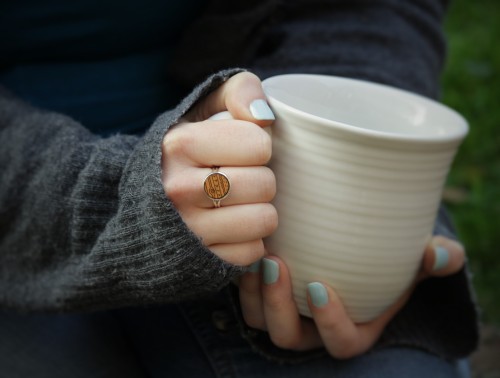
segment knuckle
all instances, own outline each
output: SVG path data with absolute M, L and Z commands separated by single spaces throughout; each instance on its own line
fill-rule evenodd
M 261 239 L 255 242 L 249 242 L 245 244 L 247 244 L 245 253 L 242 253 L 239 259 L 239 265 L 246 266 L 250 265 L 264 257 L 265 251 L 262 240 Z
M 276 193 L 276 179 L 274 174 L 272 170 L 266 167 L 265 168 L 263 176 L 261 188 L 262 192 L 264 198 L 268 199 L 270 201 L 273 199 Z
M 163 142 L 164 146 L 164 150 L 166 154 L 167 158 L 169 158 L 188 155 L 190 148 L 194 142 L 192 133 L 183 132 L 181 128 L 175 129 L 168 133 L 167 134 Z
M 183 201 L 187 198 L 189 199 L 191 196 L 190 192 L 185 180 L 181 179 L 179 175 L 169 175 L 166 180 L 164 187 L 165 192 L 167 196 L 174 204 L 179 203 Z
M 251 157 L 252 161 L 252 165 L 259 165 L 261 166 L 267 164 L 271 158 L 272 154 L 272 142 L 271 138 L 268 133 L 258 126 L 252 123 L 248 122 L 241 123 L 246 127 L 238 131 L 245 137 L 246 141 L 246 148 L 248 148 L 248 152 Z
M 265 256 L 266 252 L 264 245 L 264 243 L 262 239 L 260 239 L 253 243 L 255 244 L 254 245 L 252 251 L 254 252 L 253 254 L 251 263 L 257 262 Z
M 261 219 L 260 219 L 262 227 L 263 235 L 267 236 L 271 235 L 278 227 L 278 215 L 276 210 L 274 206 L 270 204 L 265 204 L 264 209 L 261 213 Z
M 227 251 L 229 251 L 227 260 L 236 265 L 241 266 L 248 266 L 259 260 L 264 256 L 265 252 L 264 245 L 262 239 L 257 240 L 244 242 L 237 242 L 234 244 L 223 244 L 227 247 Z M 255 288 L 246 284 L 240 286 L 240 290 L 248 294 L 255 293 Z
M 270 161 L 272 154 L 272 140 L 268 133 L 263 130 L 259 128 L 260 140 L 256 145 L 256 155 L 260 162 L 264 164 Z

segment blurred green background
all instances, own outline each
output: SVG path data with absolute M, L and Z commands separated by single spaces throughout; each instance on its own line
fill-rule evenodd
M 466 246 L 479 303 L 483 310 L 482 319 L 489 323 L 500 325 L 500 134 L 498 130 L 500 119 L 500 47 L 500 0 L 453 0 L 445 23 L 448 42 L 448 57 L 443 79 L 443 102 L 463 114 L 470 124 L 470 133 L 461 147 L 452 168 L 444 195 L 445 200 L 456 224 L 460 237 Z

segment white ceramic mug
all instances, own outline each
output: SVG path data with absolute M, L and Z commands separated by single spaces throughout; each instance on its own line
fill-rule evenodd
M 279 217 L 278 230 L 264 242 L 269 252 L 282 258 L 290 269 L 295 299 L 302 315 L 310 316 L 306 298 L 306 285 L 317 280 L 329 284 L 336 290 L 352 319 L 357 322 L 369 321 L 380 314 L 397 299 L 412 282 L 419 267 L 425 245 L 429 241 L 447 174 L 457 149 L 468 130 L 467 122 L 456 112 L 432 100 L 387 86 L 357 80 L 328 76 L 295 74 L 271 77 L 262 84 L 276 118 L 273 128 L 273 156 L 270 165 L 277 178 L 277 194 L 274 201 Z

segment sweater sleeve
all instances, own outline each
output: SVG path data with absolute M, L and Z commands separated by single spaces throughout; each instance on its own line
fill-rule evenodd
M 287 73 L 312 73 L 353 77 L 383 83 L 416 92 L 429 97 L 437 97 L 439 77 L 443 64 L 446 45 L 442 29 L 442 24 L 448 0 L 249 0 L 236 3 L 226 0 L 213 0 L 204 15 L 191 24 L 184 34 L 171 67 L 171 72 L 181 84 L 190 87 L 208 73 L 225 67 L 244 66 L 256 73 L 262 79 L 275 75 Z
M 161 181 L 161 145 L 164 134 L 198 99 L 239 70 L 232 70 L 213 75 L 197 88 L 175 109 L 161 115 L 143 137 L 116 135 L 106 138 L 97 137 L 73 120 L 65 116 L 32 108 L 4 90 L 0 90 L 0 164 L 1 168 L 0 207 L 0 306 L 28 310 L 88 310 L 134 305 L 178 301 L 220 289 L 241 272 L 243 268 L 227 264 L 209 251 L 185 225 L 164 192 Z
M 317 73 L 357 78 L 386 84 L 416 92 L 429 97 L 436 97 L 438 93 L 439 75 L 443 65 L 446 44 L 441 26 L 445 13 L 447 0 L 373 0 L 295 0 L 282 3 L 278 8 L 278 15 L 282 20 L 267 27 L 267 32 L 260 45 L 254 59 L 250 62 L 251 68 L 263 78 L 281 73 Z

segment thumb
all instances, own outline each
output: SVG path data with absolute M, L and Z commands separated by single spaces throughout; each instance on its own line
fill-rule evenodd
M 194 117 L 193 121 L 203 121 L 220 112 L 224 111 L 228 111 L 234 119 L 249 121 L 264 127 L 270 125 L 275 119 L 274 114 L 267 103 L 260 79 L 254 74 L 247 72 L 242 72 L 233 76 L 217 89 L 200 102 L 194 109 Z

